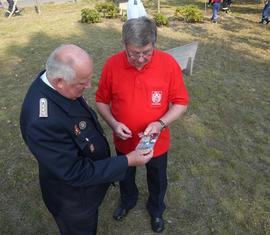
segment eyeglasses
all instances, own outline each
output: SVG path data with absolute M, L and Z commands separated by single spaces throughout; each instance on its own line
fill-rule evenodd
M 128 56 L 129 57 L 133 59 L 136 59 L 137 60 L 141 58 L 142 56 L 145 59 L 147 59 L 152 56 L 153 52 L 153 48 L 147 50 L 142 52 L 132 52 L 128 51 L 127 47 L 126 50 L 126 52 Z

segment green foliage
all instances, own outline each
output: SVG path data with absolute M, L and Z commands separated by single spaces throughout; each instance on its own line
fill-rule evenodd
M 122 22 L 126 22 L 127 20 L 127 14 L 123 14 L 125 15 L 121 16 L 121 20 Z
M 119 15 L 119 11 L 118 6 L 117 8 L 113 2 L 103 2 L 105 3 L 100 3 L 96 4 L 95 9 L 102 14 L 102 17 L 107 18 L 117 18 Z
M 161 26 L 169 26 L 169 22 L 168 17 L 167 17 L 164 15 L 160 13 L 158 13 L 154 15 L 154 20 L 156 23 L 156 25 L 160 27 Z
M 203 15 L 199 8 L 195 5 L 189 5 L 185 6 L 176 8 L 175 13 L 174 15 L 176 19 L 180 20 L 184 20 L 186 22 L 190 22 L 192 23 L 197 22 L 201 22 L 203 19 Z
M 81 10 L 81 18 L 82 16 L 81 21 L 83 23 L 97 23 L 101 21 L 101 17 L 99 12 L 94 9 L 85 8 Z

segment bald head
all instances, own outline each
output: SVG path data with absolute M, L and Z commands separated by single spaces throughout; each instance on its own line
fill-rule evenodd
M 77 73 L 82 70 L 86 67 L 93 68 L 93 64 L 92 59 L 88 53 L 81 48 L 75 45 L 71 44 L 66 44 L 60 46 L 53 51 L 50 55 L 47 61 L 46 66 L 46 70 L 47 76 L 49 80 L 53 80 L 59 78 L 61 78 L 67 81 L 71 81 L 75 79 L 76 79 Z
M 62 45 L 54 50 L 49 57 L 46 64 L 46 75 L 49 81 L 56 91 L 66 98 L 71 99 L 76 99 L 83 95 L 84 90 L 91 87 L 91 81 L 93 74 L 93 64 L 92 59 L 86 51 L 75 45 L 70 44 L 68 45 Z

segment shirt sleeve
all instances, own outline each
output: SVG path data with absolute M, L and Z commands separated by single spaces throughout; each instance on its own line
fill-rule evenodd
M 172 58 L 171 64 L 170 81 L 170 88 L 169 99 L 170 103 L 174 104 L 187 105 L 189 101 L 189 97 L 188 94 L 184 81 L 182 71 L 180 67 L 176 61 Z
M 41 119 L 37 119 L 30 124 L 26 131 L 26 141 L 31 151 L 38 161 L 40 166 L 40 174 L 55 179 L 60 180 L 72 186 L 86 186 L 117 181 L 124 178 L 128 164 L 127 158 L 124 156 L 120 156 L 111 158 L 109 157 L 103 160 L 95 161 L 88 157 L 81 157 L 79 153 L 79 148 L 73 141 L 69 133 L 61 123 L 61 121 Z
M 109 67 L 110 67 L 108 62 L 107 62 L 104 67 L 101 74 L 101 77 L 98 84 L 98 88 L 96 92 L 96 102 L 100 102 L 102 103 L 109 104 L 111 100 L 111 76 Z

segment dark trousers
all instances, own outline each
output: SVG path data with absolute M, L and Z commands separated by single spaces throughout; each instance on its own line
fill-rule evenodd
M 263 9 L 262 15 L 262 19 L 268 19 L 269 18 L 270 6 L 270 1 L 268 1 L 267 5 L 266 3 Z
M 212 9 L 213 14 L 211 20 L 217 20 L 218 18 L 218 12 L 220 7 L 220 3 L 214 3 Z
M 149 195 L 148 200 L 146 205 L 150 216 L 155 217 L 161 217 L 166 207 L 164 202 L 164 198 L 166 193 L 167 185 L 167 152 L 155 158 L 153 158 L 146 164 L 148 189 Z M 121 198 L 120 207 L 128 209 L 132 208 L 136 205 L 139 193 L 135 180 L 136 172 L 136 167 L 129 167 L 124 180 L 119 182 L 120 186 L 120 190 Z M 122 153 L 116 150 L 118 155 L 122 155 Z
M 97 230 L 98 216 L 98 211 L 94 212 L 96 213 L 84 215 L 71 217 L 65 216 L 54 216 L 54 218 L 59 229 L 61 235 L 96 235 Z
M 12 0 L 7 0 L 8 4 L 9 4 L 8 9 L 9 12 L 12 12 L 14 4 L 14 1 Z M 16 5 L 15 7 L 15 11 L 19 10 L 18 9 Z

